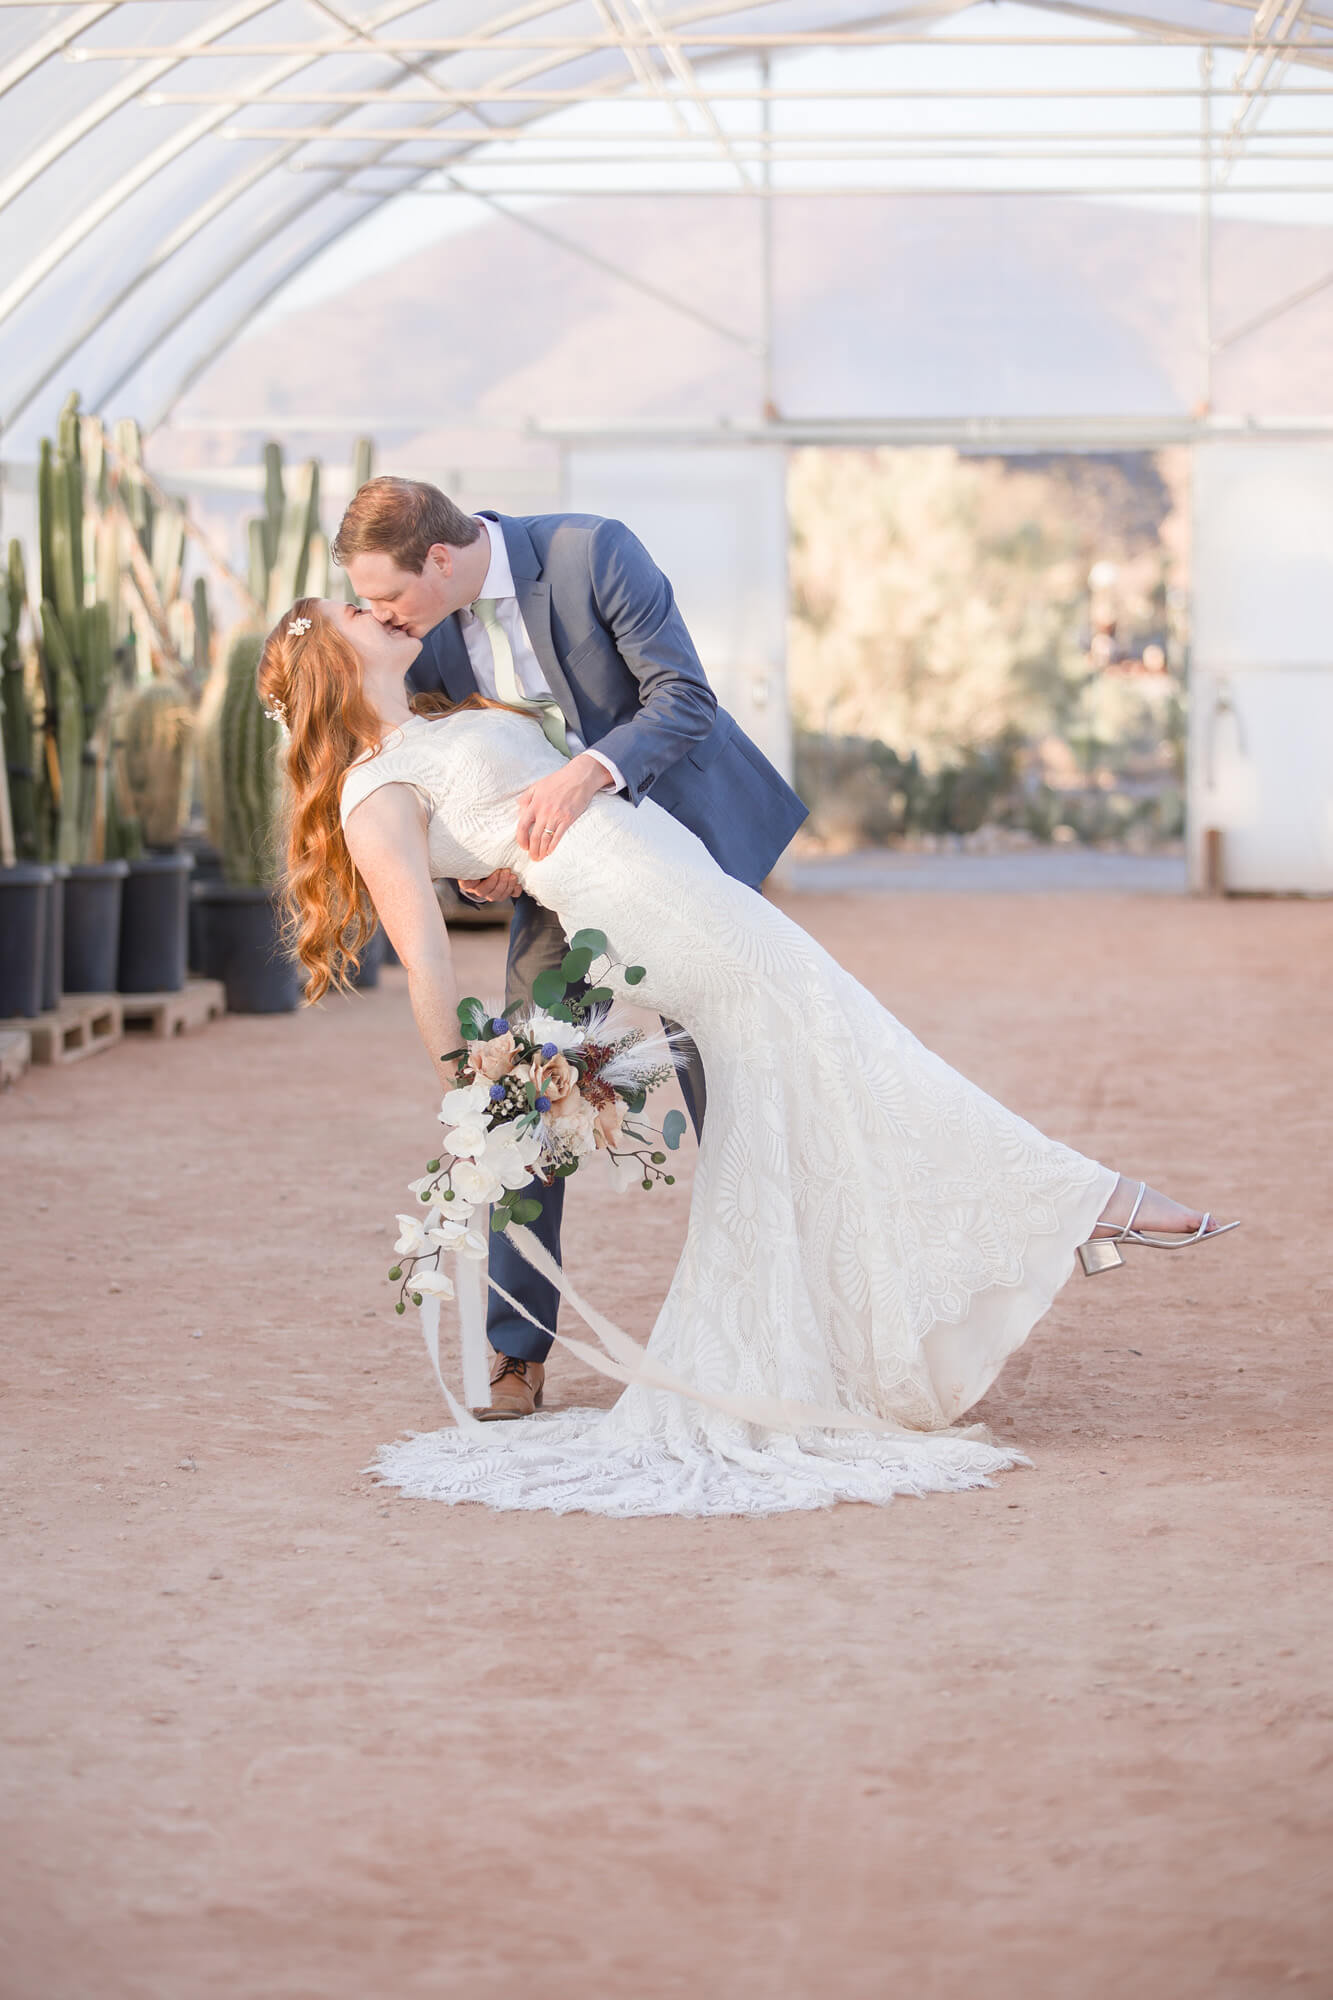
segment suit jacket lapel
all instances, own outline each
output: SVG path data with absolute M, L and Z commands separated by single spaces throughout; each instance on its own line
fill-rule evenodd
M 440 688 L 455 702 L 478 692 L 472 666 L 457 618 L 451 613 L 425 637 L 421 653 L 407 676 L 413 692 L 433 692 Z
M 534 651 L 568 725 L 582 734 L 583 728 L 573 691 L 557 655 L 551 627 L 550 586 L 540 575 L 540 562 L 528 532 L 518 520 L 484 511 L 487 518 L 496 520 L 503 533 L 521 615 Z

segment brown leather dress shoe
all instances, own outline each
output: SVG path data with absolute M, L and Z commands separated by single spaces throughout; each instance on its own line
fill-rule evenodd
M 480 1421 L 513 1420 L 531 1415 L 543 1405 L 544 1364 L 496 1353 L 493 1357 L 490 1379 L 492 1400 L 490 1407 L 476 1409 L 473 1413 Z

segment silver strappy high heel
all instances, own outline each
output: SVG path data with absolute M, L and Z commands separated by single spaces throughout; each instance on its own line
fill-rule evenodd
M 1239 1221 L 1211 1228 L 1211 1212 L 1205 1212 L 1200 1227 L 1188 1234 L 1166 1234 L 1136 1230 L 1134 1223 L 1147 1191 L 1147 1183 L 1141 1181 L 1128 1220 L 1122 1225 L 1097 1222 L 1095 1229 L 1107 1228 L 1115 1233 L 1102 1237 L 1095 1236 L 1078 1246 L 1078 1255 L 1084 1274 L 1093 1275 L 1124 1263 L 1119 1246 L 1125 1242 L 1160 1249 L 1174 1249 L 1191 1246 L 1207 1238 L 1219 1236 L 1239 1226 Z

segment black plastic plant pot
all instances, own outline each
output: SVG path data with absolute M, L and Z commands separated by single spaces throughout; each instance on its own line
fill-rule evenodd
M 220 978 L 221 974 L 212 945 L 212 930 L 209 922 L 210 906 L 206 899 L 207 889 L 213 885 L 213 877 L 202 881 L 197 875 L 190 884 L 188 894 L 188 926 L 187 961 L 189 973 L 212 979 Z
M 130 864 L 122 860 L 72 866 L 65 881 L 63 895 L 63 986 L 67 993 L 110 993 L 116 989 L 122 898 Z
M 299 970 L 285 955 L 280 936 L 280 922 L 275 896 L 269 889 L 210 881 L 197 884 L 195 895 L 201 961 L 207 969 L 205 975 L 224 981 L 228 1011 L 235 1013 L 272 1013 L 292 1011 L 299 1003 L 303 986 Z
M 352 984 L 359 990 L 378 987 L 381 968 L 385 961 L 386 938 L 382 929 L 377 929 L 361 953 L 360 966 Z
M 43 1011 L 46 932 L 53 872 L 52 867 L 23 863 L 0 868 L 0 1018 L 17 1017 L 33 1018 Z
M 51 868 L 52 880 L 47 891 L 47 905 L 42 1006 L 44 1012 L 54 1011 L 59 1006 L 63 993 L 63 933 L 64 885 L 69 873 L 69 865 L 64 863 L 46 864 Z
M 189 921 L 189 888 L 194 856 L 176 851 L 141 857 L 130 862 L 122 906 L 117 985 L 119 992 L 137 994 L 181 991 L 186 980 Z

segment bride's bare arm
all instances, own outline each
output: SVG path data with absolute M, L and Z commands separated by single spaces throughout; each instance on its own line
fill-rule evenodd
M 453 1086 L 452 1071 L 440 1060 L 446 1051 L 458 1046 L 457 991 L 450 942 L 429 871 L 426 810 L 411 785 L 388 783 L 371 793 L 347 817 L 345 835 L 351 856 L 369 892 L 377 914 L 408 974 L 411 1005 L 420 1036 L 445 1088 Z

